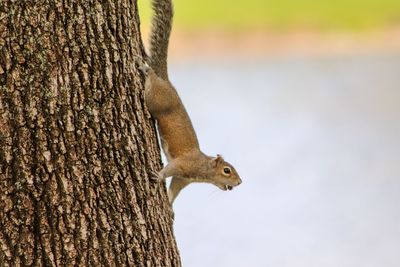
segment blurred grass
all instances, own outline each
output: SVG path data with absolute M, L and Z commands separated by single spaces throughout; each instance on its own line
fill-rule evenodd
M 356 31 L 374 29 L 379 29 L 400 24 L 400 0 L 322 0 L 318 1 L 306 0 L 249 0 L 245 1 L 231 0 L 173 0 L 175 8 L 174 26 L 181 29 L 194 30 L 208 28 L 225 28 L 231 30 L 245 30 L 250 28 L 263 29 L 273 31 L 308 29 L 323 31 L 340 30 L 347 30 Z M 148 27 L 151 16 L 150 0 L 138 0 L 142 23 Z

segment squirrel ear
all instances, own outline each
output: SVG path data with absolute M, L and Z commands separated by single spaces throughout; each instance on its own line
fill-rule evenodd
M 221 155 L 217 154 L 217 157 L 216 157 L 212 160 L 215 166 L 216 166 L 224 161 L 223 160 L 223 159 Z

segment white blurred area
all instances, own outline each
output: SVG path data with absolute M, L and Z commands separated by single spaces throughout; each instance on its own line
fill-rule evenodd
M 220 153 L 236 167 L 244 182 L 232 191 L 224 192 L 212 185 L 202 184 L 191 185 L 183 191 L 174 204 L 175 216 L 175 232 L 183 263 L 187 267 L 234 267 L 263 266 L 296 267 L 398 267 L 400 261 L 400 53 L 379 53 L 351 56 L 304 56 L 261 59 L 257 61 L 234 60 L 209 63 L 199 62 L 177 63 L 170 68 L 171 79 L 181 95 L 197 131 L 202 149 L 205 153 L 213 155 Z

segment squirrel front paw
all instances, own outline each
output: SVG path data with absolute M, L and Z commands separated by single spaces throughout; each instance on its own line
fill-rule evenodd
M 160 173 L 155 171 L 151 171 L 150 179 L 155 182 L 159 182 L 163 180 L 163 179 L 160 174 Z

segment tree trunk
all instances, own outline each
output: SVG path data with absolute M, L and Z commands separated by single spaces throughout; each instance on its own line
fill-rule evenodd
M 144 55 L 140 32 L 136 1 L 130 0 L 31 0 L 0 0 L 0 266 L 180 266 L 179 255 L 173 233 L 171 212 L 164 185 L 153 183 L 149 179 L 151 170 L 160 170 L 160 155 L 154 126 L 144 105 L 143 80 L 134 63 L 134 57 Z

